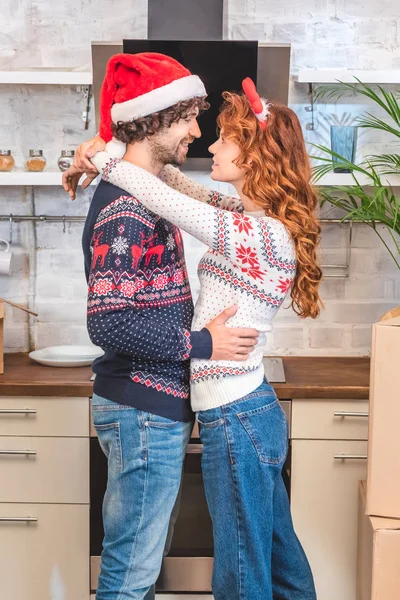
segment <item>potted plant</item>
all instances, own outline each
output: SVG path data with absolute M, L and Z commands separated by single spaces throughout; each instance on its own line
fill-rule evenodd
M 400 154 L 391 154 L 371 155 L 359 164 L 320 144 L 312 144 L 322 152 L 324 156 L 311 156 L 321 163 L 314 168 L 314 182 L 316 183 L 325 175 L 338 166 L 350 173 L 353 179 L 352 185 L 320 188 L 321 204 L 328 203 L 345 211 L 344 220 L 364 223 L 371 227 L 380 238 L 400 270 L 400 199 L 394 192 L 386 176 L 400 175 Z M 400 138 L 400 97 L 378 85 L 376 91 L 356 78 L 356 84 L 339 82 L 337 85 L 320 87 L 315 92 L 316 99 L 338 99 L 348 91 L 366 96 L 384 111 L 389 118 L 388 122 L 367 112 L 358 117 L 356 121 L 359 128 L 366 128 L 383 131 Z M 386 228 L 390 237 L 390 243 L 386 242 L 379 224 Z

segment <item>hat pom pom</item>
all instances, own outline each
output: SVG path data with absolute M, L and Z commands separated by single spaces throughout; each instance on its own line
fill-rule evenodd
M 111 157 L 116 158 L 123 158 L 126 152 L 126 144 L 118 140 L 114 137 L 113 137 L 111 141 L 106 144 L 105 150 Z

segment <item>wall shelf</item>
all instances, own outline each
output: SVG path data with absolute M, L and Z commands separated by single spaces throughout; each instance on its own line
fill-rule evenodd
M 355 182 L 351 173 L 336 173 L 332 172 L 323 176 L 316 184 L 316 185 L 321 187 L 326 186 L 347 186 L 354 185 Z M 393 187 L 400 187 L 400 175 L 392 175 L 388 176 L 382 175 L 381 178 L 382 182 L 386 182 Z M 358 180 L 360 184 L 367 186 L 373 186 L 371 179 L 360 174 L 356 175 Z
M 29 85 L 33 84 L 42 85 L 80 85 L 85 86 L 92 85 L 93 76 L 91 71 L 58 70 L 50 69 L 40 69 L 24 71 L 21 70 L 0 71 L 0 84 L 22 84 Z
M 0 172 L 0 186 L 62 186 L 62 172 L 57 171 L 29 172 L 16 170 L 11 172 Z M 92 182 L 92 185 L 97 183 L 97 179 Z
M 364 83 L 391 84 L 396 84 L 400 83 L 400 70 L 364 70 L 342 69 L 320 69 L 308 68 L 306 69 L 300 69 L 298 74 L 297 81 L 304 83 L 336 83 L 339 81 L 349 83 L 355 83 L 355 77 L 359 79 Z

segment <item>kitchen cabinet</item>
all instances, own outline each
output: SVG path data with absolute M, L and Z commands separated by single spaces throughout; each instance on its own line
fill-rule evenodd
M 368 402 L 357 400 L 323 400 L 299 400 L 293 401 L 291 435 L 292 439 L 301 439 L 348 440 L 368 440 Z
M 75 504 L 36 504 L 0 503 L 0 597 L 5 600 L 89 600 L 89 506 Z
M 9 600 L 43 600 L 47 598 L 62 598 L 66 600 L 88 600 L 89 594 L 89 398 L 74 397 L 20 396 L 5 395 L 0 397 L 0 478 L 2 482 L 0 493 L 0 597 Z
M 368 402 L 364 400 L 317 400 L 299 399 L 292 402 L 292 418 L 291 507 L 295 529 L 309 559 L 315 580 L 318 600 L 356 600 L 357 540 L 358 482 L 366 477 L 367 466 Z
M 0 502 L 70 503 L 89 504 L 89 438 L 76 438 L 6 437 L 2 436 L 0 442 Z
M 76 438 L 88 436 L 88 400 L 79 397 L 31 396 L 21 396 L 13 397 L 9 395 L 0 396 L 0 436 L 70 437 Z

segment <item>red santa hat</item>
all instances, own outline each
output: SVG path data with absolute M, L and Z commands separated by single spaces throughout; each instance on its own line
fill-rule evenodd
M 192 75 L 190 71 L 173 58 L 159 53 L 148 52 L 135 54 L 116 54 L 108 62 L 100 96 L 100 135 L 107 143 L 107 150 L 114 156 L 123 156 L 126 145 L 112 137 L 112 123 L 131 121 L 165 109 L 181 101 L 197 97 L 203 97 L 207 95 L 203 82 L 197 75 Z

